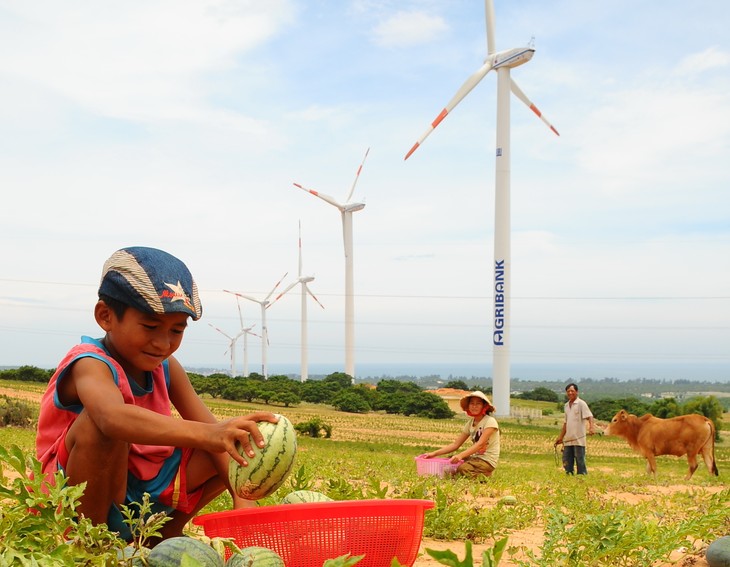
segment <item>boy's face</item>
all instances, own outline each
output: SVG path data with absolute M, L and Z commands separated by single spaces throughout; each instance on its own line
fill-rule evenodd
M 153 370 L 178 349 L 182 340 L 189 316 L 185 313 L 151 314 L 129 307 L 120 320 L 101 300 L 97 306 L 97 320 L 106 333 L 105 344 L 111 353 L 128 373 L 136 374 Z

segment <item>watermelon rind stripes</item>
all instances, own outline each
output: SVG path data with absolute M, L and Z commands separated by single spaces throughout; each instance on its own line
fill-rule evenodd
M 252 458 L 243 454 L 240 444 L 236 447 L 248 462 L 248 466 L 241 466 L 232 458 L 229 465 L 229 480 L 237 495 L 248 500 L 258 500 L 267 496 L 272 493 L 281 486 L 293 468 L 297 447 L 295 430 L 289 419 L 279 414 L 277 423 L 261 422 L 257 424 L 264 438 L 265 444 L 263 448 L 252 446 L 256 456 Z

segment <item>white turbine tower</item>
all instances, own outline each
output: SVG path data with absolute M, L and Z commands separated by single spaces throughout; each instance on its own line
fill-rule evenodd
M 282 280 L 286 277 L 287 273 L 286 272 L 266 296 L 263 300 L 259 300 L 254 297 L 227 290 L 222 290 L 235 296 L 252 301 L 259 304 L 261 308 L 262 334 L 262 374 L 265 380 L 268 378 L 267 359 L 267 347 L 269 342 L 268 333 L 268 329 L 266 319 L 266 310 L 270 304 L 269 299 L 280 284 Z
M 510 293 L 511 285 L 510 202 L 510 90 L 539 117 L 556 134 L 560 135 L 510 77 L 510 70 L 529 61 L 535 52 L 533 45 L 523 48 L 514 48 L 497 52 L 495 48 L 495 23 L 493 0 L 485 0 L 487 47 L 488 55 L 482 67 L 469 77 L 426 131 L 405 156 L 407 160 L 425 139 L 454 108 L 492 69 L 497 72 L 496 166 L 495 171 L 495 225 L 494 248 L 494 279 L 492 283 L 494 295 L 493 322 L 493 399 L 498 415 L 510 415 Z
M 231 377 L 235 377 L 235 369 L 236 365 L 235 348 L 236 342 L 242 333 L 240 331 L 236 336 L 232 337 L 220 329 L 209 323 L 211 327 L 229 339 L 229 348 L 226 352 L 230 351 L 231 363 L 230 373 Z
M 255 326 L 255 324 L 248 327 L 244 327 L 242 312 L 240 304 L 240 297 L 236 296 L 237 305 L 239 314 L 239 319 L 241 327 L 238 337 L 243 336 L 243 373 L 242 375 L 245 379 L 249 375 L 248 368 L 248 335 L 252 335 L 260 338 L 260 336 L 252 332 L 252 330 Z
M 365 207 L 365 203 L 351 200 L 363 166 L 369 152 L 369 147 L 358 169 L 353 183 L 346 199 L 342 204 L 332 197 L 311 189 L 308 189 L 295 182 L 295 186 L 319 198 L 338 209 L 341 214 L 343 229 L 343 236 L 345 259 L 345 373 L 352 377 L 353 381 L 355 377 L 354 346 L 354 276 L 353 253 L 352 220 L 352 213 L 361 210 Z
M 302 253 L 301 230 L 301 221 L 299 224 L 299 235 L 298 246 L 299 250 L 298 275 L 297 279 L 288 286 L 277 296 L 272 304 L 279 300 L 283 296 L 297 285 L 301 284 L 301 372 L 301 382 L 308 380 L 308 350 L 307 327 L 307 293 L 324 309 L 324 307 L 321 303 L 311 291 L 307 284 L 314 280 L 314 276 L 302 276 Z
M 252 335 L 261 338 L 258 334 L 251 332 L 252 326 L 247 328 L 243 329 L 242 333 L 243 337 L 243 351 L 244 355 L 243 376 L 244 378 L 249 376 L 248 367 L 248 335 Z

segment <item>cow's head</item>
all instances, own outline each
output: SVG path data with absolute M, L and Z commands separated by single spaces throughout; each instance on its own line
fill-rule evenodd
M 627 421 L 630 414 L 624 409 L 621 409 L 620 411 L 616 413 L 616 415 L 612 418 L 611 423 L 614 423 L 623 422 Z
M 618 434 L 623 430 L 623 426 L 629 419 L 630 414 L 626 410 L 622 409 L 614 415 L 610 422 L 604 431 L 605 435 Z

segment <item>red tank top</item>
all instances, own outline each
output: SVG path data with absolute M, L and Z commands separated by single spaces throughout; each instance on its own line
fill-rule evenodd
M 125 403 L 135 405 L 166 416 L 171 416 L 171 405 L 169 397 L 169 373 L 167 360 L 148 375 L 145 389 L 141 387 L 135 382 L 129 379 L 119 363 L 111 357 L 99 340 L 84 336 L 81 343 L 70 350 L 61 362 L 51 378 L 41 402 L 36 441 L 36 453 L 38 460 L 42 463 L 44 472 L 52 472 L 57 469 L 58 445 L 65 440 L 65 433 L 83 410 L 83 405 L 63 406 L 58 398 L 57 386 L 64 378 L 72 364 L 84 357 L 91 357 L 105 362 L 109 368 L 115 383 L 122 395 Z M 131 444 L 128 462 L 128 470 L 136 477 L 142 480 L 148 480 L 155 477 L 159 471 L 163 462 L 172 454 L 174 448 L 169 446 Z

